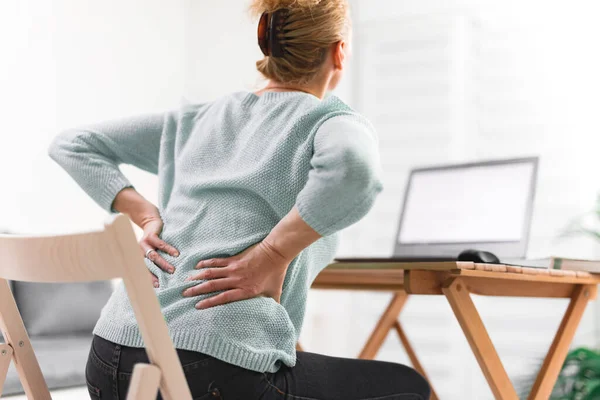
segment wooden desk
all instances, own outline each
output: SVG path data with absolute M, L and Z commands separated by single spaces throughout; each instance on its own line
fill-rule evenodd
M 443 295 L 447 298 L 454 313 L 495 397 L 499 399 L 518 399 L 516 392 L 504 368 L 470 295 L 564 298 L 571 300 L 528 399 L 548 399 L 558 376 L 572 340 L 588 302 L 596 297 L 600 276 L 580 272 L 514 267 L 503 265 L 477 264 L 465 262 L 403 263 L 384 262 L 375 264 L 343 263 L 332 263 L 318 275 L 311 288 L 325 289 L 389 291 L 396 292 L 358 357 L 369 360 L 375 357 L 389 331 L 393 329 L 397 332 L 414 368 L 427 378 L 426 374 L 406 336 L 398 317 L 409 294 L 432 295 Z M 431 399 L 439 399 L 433 390 Z

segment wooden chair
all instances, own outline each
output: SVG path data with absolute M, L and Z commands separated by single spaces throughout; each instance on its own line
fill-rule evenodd
M 129 219 L 121 214 L 105 225 L 105 231 L 59 236 L 33 237 L 0 235 L 0 327 L 6 343 L 0 346 L 0 395 L 10 361 L 14 360 L 18 374 L 28 398 L 37 400 L 52 399 L 9 286 L 7 280 L 39 282 L 68 282 L 106 280 L 122 277 L 143 338 L 150 364 L 135 364 L 127 400 L 156 399 L 158 388 L 164 400 L 192 400 L 192 396 L 162 313 L 146 266 Z

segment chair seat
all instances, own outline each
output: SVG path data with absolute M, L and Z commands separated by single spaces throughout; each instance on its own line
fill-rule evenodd
M 30 337 L 33 348 L 40 365 L 41 370 L 43 374 L 49 389 L 55 389 L 76 386 L 85 385 L 85 368 L 92 340 L 92 333 L 75 335 Z M 11 363 L 8 372 L 4 386 L 2 395 L 25 393 L 18 376 L 14 363 Z

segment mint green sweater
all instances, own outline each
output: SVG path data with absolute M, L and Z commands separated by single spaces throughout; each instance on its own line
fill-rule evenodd
M 176 268 L 173 274 L 166 273 L 146 259 L 147 266 L 160 280 L 155 290 L 175 347 L 205 353 L 229 363 L 260 372 L 276 372 L 283 363 L 294 367 L 296 359 L 295 347 L 304 318 L 307 293 L 316 275 L 333 259 L 338 243 L 338 231 L 358 221 L 369 211 L 378 193 L 382 190 L 377 137 L 371 124 L 334 95 L 322 100 L 302 92 L 267 92 L 260 96 L 250 92 L 238 92 L 208 103 L 186 105 L 177 110 L 118 119 L 62 131 L 52 143 L 48 152 L 103 209 L 113 213 L 112 202 L 119 191 L 132 185 L 118 168 L 119 164 L 131 164 L 159 176 L 158 206 L 164 225 L 161 237 L 180 251 L 180 257 L 160 254 Z M 198 301 L 212 294 L 183 298 L 182 291 L 201 282 L 183 282 L 197 271 L 193 267 L 202 259 L 232 256 L 263 239 L 295 205 L 305 222 L 323 236 L 299 254 L 290 264 L 284 281 L 281 303 L 266 297 L 258 297 L 202 310 L 193 307 Z M 93 333 L 124 346 L 143 347 L 143 341 L 122 280 L 104 307 Z

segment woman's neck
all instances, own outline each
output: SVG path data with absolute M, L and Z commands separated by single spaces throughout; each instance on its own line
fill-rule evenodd
M 267 86 L 260 90 L 254 93 L 259 95 L 266 91 L 299 91 L 314 95 L 320 99 L 323 99 L 326 93 L 326 85 L 320 84 L 308 84 L 302 85 L 286 84 L 270 80 L 269 79 Z

